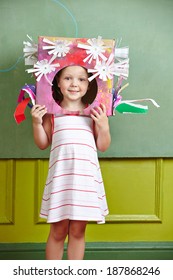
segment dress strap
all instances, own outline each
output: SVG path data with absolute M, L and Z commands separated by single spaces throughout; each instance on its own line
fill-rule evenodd
M 52 135 L 54 131 L 54 116 L 53 113 L 51 118 L 52 126 Z

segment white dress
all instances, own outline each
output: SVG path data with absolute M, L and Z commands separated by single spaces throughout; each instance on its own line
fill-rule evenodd
M 40 217 L 46 218 L 48 223 L 58 222 L 65 219 L 87 221 L 97 221 L 97 223 L 105 223 L 105 217 L 108 213 L 108 209 L 102 177 L 99 164 L 96 146 L 93 134 L 93 120 L 88 116 L 64 115 L 62 116 L 54 115 L 54 125 L 51 150 L 50 152 L 49 169 L 41 205 Z

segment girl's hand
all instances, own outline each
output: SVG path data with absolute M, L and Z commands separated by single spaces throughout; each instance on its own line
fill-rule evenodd
M 101 104 L 101 105 L 91 110 L 91 117 L 94 121 L 95 125 L 94 128 L 94 132 L 96 143 L 97 149 L 103 152 L 108 148 L 111 142 L 111 138 L 109 128 L 109 123 L 108 118 L 106 114 L 106 108 L 104 104 Z
M 91 110 L 91 117 L 94 121 L 96 126 L 97 126 L 98 129 L 107 129 L 109 126 L 108 122 L 108 118 L 106 114 L 106 106 L 103 104 L 99 105 L 101 106 L 96 107 Z
M 47 113 L 47 109 L 44 104 L 43 106 L 36 104 L 38 105 L 34 105 L 31 110 L 31 114 L 33 122 L 33 124 L 42 124 L 43 122 L 43 116 Z

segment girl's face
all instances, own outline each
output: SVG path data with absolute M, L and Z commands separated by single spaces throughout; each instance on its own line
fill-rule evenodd
M 82 97 L 86 94 L 88 87 L 89 83 L 88 79 L 88 75 L 86 71 L 83 67 L 79 66 L 68 66 L 62 70 L 62 72 L 57 82 L 57 84 L 60 89 L 63 96 L 63 102 L 66 101 L 80 101 Z

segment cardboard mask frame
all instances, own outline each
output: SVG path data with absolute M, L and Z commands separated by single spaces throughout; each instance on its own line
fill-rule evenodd
M 115 40 L 104 40 L 98 37 L 98 39 L 76 38 L 50 37 L 46 37 L 40 36 L 38 39 L 38 62 L 35 64 L 34 69 L 29 69 L 28 73 L 35 72 L 36 80 L 36 103 L 47 106 L 48 113 L 55 114 L 60 114 L 64 113 L 61 107 L 54 99 L 52 95 L 52 83 L 58 71 L 68 66 L 76 65 L 84 67 L 90 73 L 96 73 L 88 79 L 93 80 L 94 78 L 96 82 L 93 89 L 96 93 L 91 90 L 91 95 L 95 97 L 94 101 L 90 105 L 90 101 L 94 97 L 88 98 L 88 106 L 84 111 L 84 115 L 89 115 L 92 107 L 99 106 L 102 102 L 106 107 L 106 111 L 108 116 L 112 115 L 113 112 L 112 107 L 112 101 L 113 75 L 110 68 L 108 69 L 111 63 L 114 63 L 115 57 Z M 109 61 L 110 55 L 111 57 L 111 61 Z M 107 62 L 110 63 L 108 66 Z

